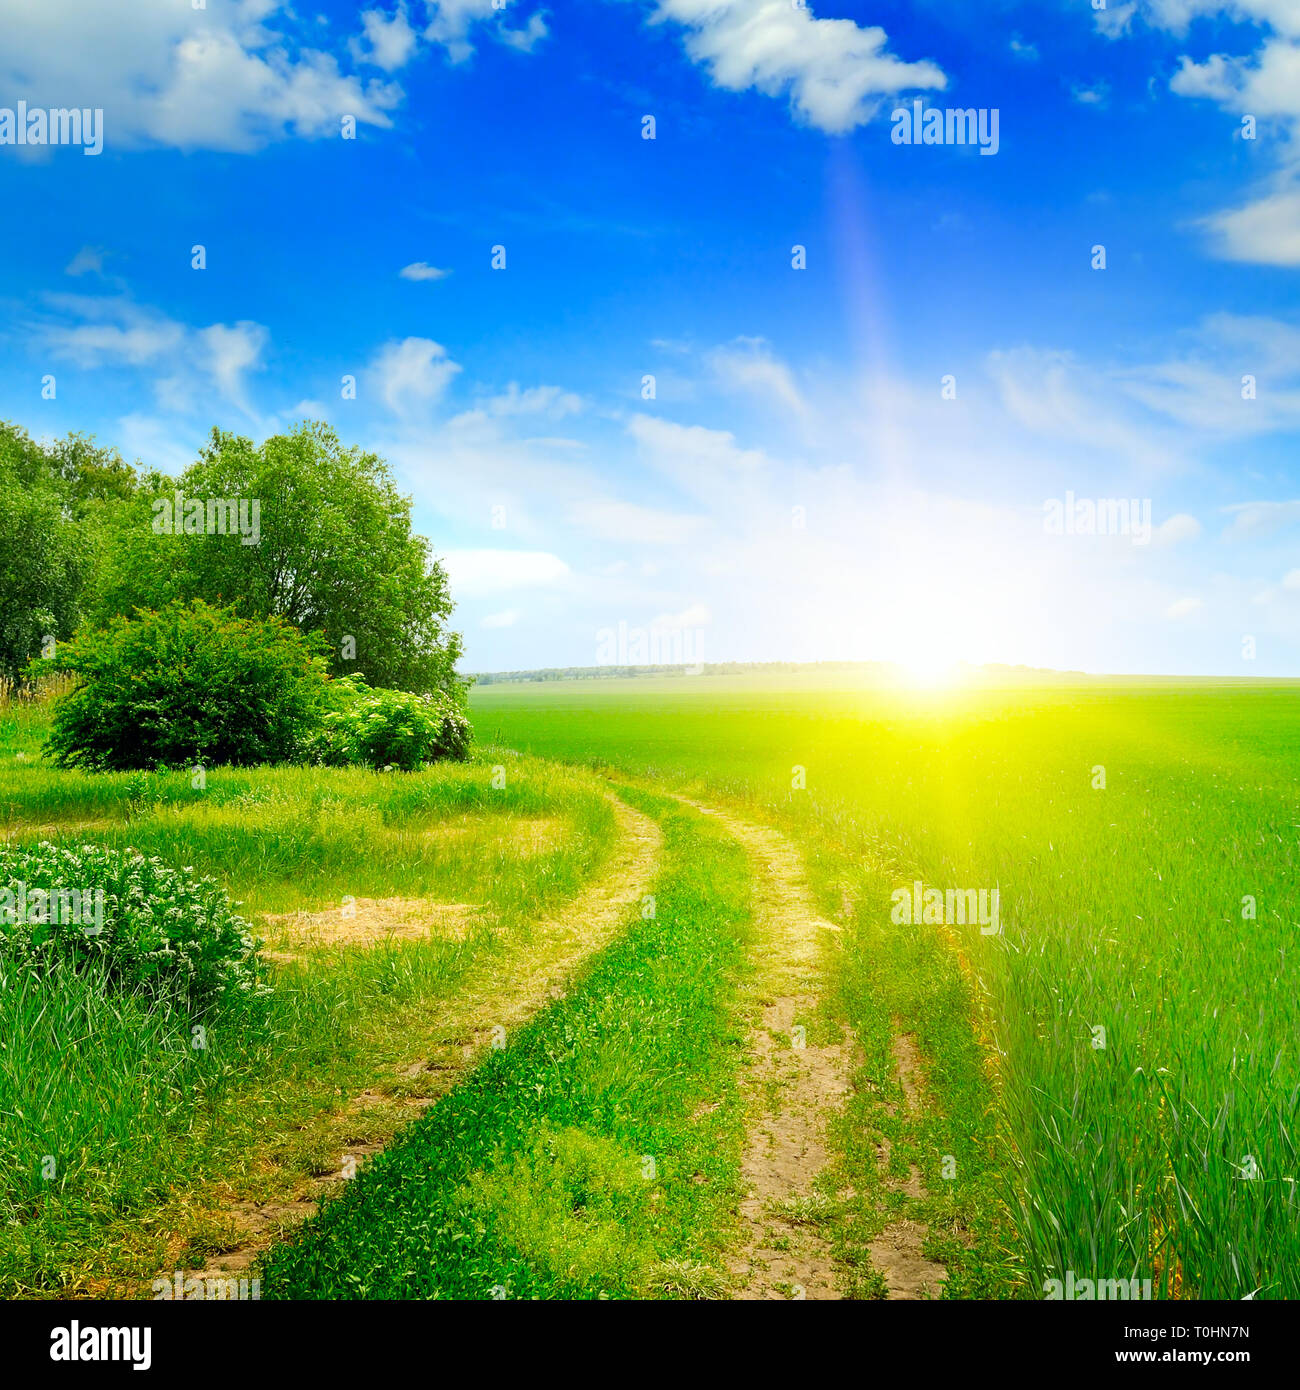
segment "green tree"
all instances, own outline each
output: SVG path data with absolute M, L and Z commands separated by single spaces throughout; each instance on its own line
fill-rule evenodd
M 277 616 L 300 630 L 323 634 L 333 674 L 362 673 L 371 684 L 422 692 L 442 691 L 460 701 L 464 683 L 454 674 L 462 640 L 445 626 L 452 608 L 445 572 L 432 556 L 427 541 L 411 531 L 410 500 L 398 491 L 387 465 L 377 455 L 343 445 L 328 424 L 306 422 L 257 446 L 249 439 L 215 428 L 198 461 L 175 482 L 157 477 L 118 511 L 99 598 L 99 619 L 180 599 L 230 605 L 247 617 Z M 239 501 L 257 504 L 257 537 L 210 533 L 184 502 Z M 174 516 L 176 491 L 182 495 L 181 517 Z M 201 529 L 184 534 L 189 519 Z M 181 534 L 165 534 L 169 522 Z
M 48 651 L 48 640 L 70 637 L 78 619 L 83 583 L 91 563 L 89 540 L 66 510 L 60 491 L 46 478 L 35 472 L 28 486 L 12 463 L 0 457 L 0 676 L 13 683 L 23 683 L 29 659 Z
M 0 422 L 0 676 L 21 683 L 28 659 L 48 646 L 48 640 L 69 638 L 91 598 L 103 556 L 105 530 L 114 510 L 126 504 L 138 490 L 137 474 L 114 449 L 98 446 L 90 436 L 74 433 L 47 446 L 32 440 L 25 430 L 9 422 Z

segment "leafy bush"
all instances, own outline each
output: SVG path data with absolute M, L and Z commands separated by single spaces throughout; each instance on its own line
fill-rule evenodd
M 464 760 L 468 755 L 472 729 L 464 713 L 441 693 L 417 695 L 408 692 L 370 688 L 358 677 L 348 677 L 334 683 L 332 695 L 335 707 L 324 716 L 322 732 L 316 750 L 318 760 L 332 766 L 363 765 L 381 769 L 391 767 L 411 771 L 438 759 Z
M 156 612 L 141 611 L 131 619 L 117 618 L 105 629 L 78 634 L 41 667 L 72 672 L 78 685 L 55 704 L 51 736 L 44 747 L 59 765 L 109 770 L 227 764 L 244 765 L 290 761 L 302 755 L 324 712 L 327 681 L 319 637 L 305 637 L 277 618 L 247 619 L 197 600 L 187 604 L 177 601 Z
M 78 966 L 99 963 L 113 981 L 127 988 L 139 987 L 186 1002 L 194 1009 L 236 997 L 264 995 L 256 944 L 248 923 L 238 915 L 226 893 L 213 879 L 196 877 L 193 868 L 175 869 L 135 851 L 93 845 L 65 848 L 43 841 L 34 851 L 0 847 L 0 955 L 38 969 L 66 961 Z

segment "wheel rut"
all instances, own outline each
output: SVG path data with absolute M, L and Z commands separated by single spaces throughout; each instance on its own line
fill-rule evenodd
M 399 1099 L 373 1088 L 354 1097 L 333 1120 L 354 1124 L 353 1136 L 338 1147 L 338 1166 L 329 1173 L 300 1179 L 283 1199 L 267 1202 L 243 1201 L 233 1191 L 217 1192 L 216 1214 L 238 1233 L 187 1278 L 224 1281 L 247 1273 L 258 1257 L 316 1211 L 323 1199 L 389 1143 L 403 1122 L 423 1112 L 460 1082 L 500 1037 L 523 1025 L 550 1001 L 563 996 L 581 965 L 615 938 L 627 923 L 631 908 L 649 891 L 661 860 L 662 832 L 654 819 L 609 794 L 620 832 L 611 862 L 599 880 L 588 885 L 558 913 L 529 927 L 526 943 L 494 954 L 473 970 L 469 986 L 442 1002 L 435 1032 L 440 1040 L 431 1051 L 402 1067 L 398 1076 L 405 1086 L 416 1080 L 419 1094 Z M 383 1139 L 363 1138 L 380 1116 Z M 171 1269 L 158 1276 L 171 1279 Z
M 816 1220 L 823 1202 L 814 1181 L 828 1163 L 827 1124 L 850 1090 L 853 1038 L 847 1034 L 823 1040 L 824 1024 L 817 1020 L 823 944 L 841 929 L 818 914 L 798 850 L 783 834 L 714 807 L 683 798 L 688 804 L 722 824 L 748 851 L 756 873 L 757 1016 L 749 1041 L 751 1063 L 744 1082 L 749 1120 L 741 1170 L 747 1193 L 739 1207 L 745 1230 L 744 1244 L 731 1265 L 738 1300 L 839 1300 L 842 1295 L 829 1243 L 818 1229 Z

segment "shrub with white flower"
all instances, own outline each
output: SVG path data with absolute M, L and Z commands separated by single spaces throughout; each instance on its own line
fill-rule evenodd
M 72 848 L 41 842 L 35 850 L 0 847 L 0 956 L 38 970 L 63 962 L 104 965 L 111 979 L 126 988 L 142 988 L 201 1009 L 238 996 L 260 996 L 270 991 L 262 981 L 257 942 L 249 925 L 214 878 L 196 875 L 193 867 L 172 868 L 156 856 L 147 857 L 134 850 L 87 844 Z M 49 906 L 75 892 L 80 904 L 102 904 L 102 914 L 81 912 L 77 921 Z

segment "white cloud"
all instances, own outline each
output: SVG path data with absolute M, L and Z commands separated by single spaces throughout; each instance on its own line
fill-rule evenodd
M 1200 536 L 1202 529 L 1198 520 L 1187 513 L 1179 513 L 1169 518 L 1152 531 L 1152 544 L 1160 546 L 1172 546 L 1184 541 L 1193 540 Z
M 29 326 L 33 349 L 88 370 L 104 368 L 166 369 L 166 374 L 150 378 L 161 406 L 183 414 L 211 400 L 213 390 L 247 414 L 253 414 L 245 395 L 244 378 L 248 371 L 259 366 L 270 335 L 265 326 L 250 321 L 194 327 L 181 323 L 158 310 L 135 302 L 127 294 L 99 296 L 52 293 L 42 296 L 43 311 Z
M 440 269 L 422 261 L 418 261 L 403 267 L 399 272 L 400 277 L 412 281 L 435 281 L 448 277 L 452 272 L 448 269 Z
M 495 416 L 514 416 L 540 414 L 555 418 L 559 418 L 580 412 L 582 408 L 582 401 L 580 397 L 557 386 L 545 385 L 521 390 L 517 383 L 510 382 L 505 392 L 489 399 L 486 405 L 488 412 Z
M 195 461 L 202 439 L 202 432 L 196 430 L 186 443 L 179 435 L 174 419 L 163 420 L 156 417 L 133 413 L 122 417 L 117 424 L 117 442 L 125 458 L 138 460 L 147 468 L 153 468 L 173 476 L 179 475 Z
M 1039 49 L 1032 43 L 1023 41 L 1017 35 L 1013 35 L 1009 44 L 1010 50 L 1014 55 L 1027 61 L 1037 61 L 1039 57 Z
M 176 353 L 186 341 L 187 328 L 163 313 L 138 304 L 125 297 L 98 298 L 78 295 L 54 294 L 45 296 L 45 303 L 59 316 L 36 326 L 35 335 L 39 346 L 86 369 L 105 365 L 145 365 Z
M 1225 533 L 1225 540 L 1241 540 L 1272 534 L 1292 524 L 1300 523 L 1300 499 L 1279 501 L 1265 501 L 1234 504 L 1222 509 L 1234 518 Z
M 1074 100 L 1082 105 L 1091 105 L 1103 108 L 1108 105 L 1110 90 L 1109 84 L 1104 81 L 1099 81 L 1091 86 L 1080 83 L 1072 85 L 1071 93 Z
M 365 11 L 362 15 L 364 42 L 354 39 L 350 46 L 353 56 L 391 73 L 406 64 L 414 55 L 418 40 L 417 34 L 410 26 L 405 5 L 400 3 L 390 17 L 380 10 Z
M 437 401 L 462 367 L 447 357 L 445 348 L 431 339 L 409 337 L 401 341 L 393 340 L 383 345 L 370 364 L 369 374 L 385 404 L 398 416 L 409 415 Z
M 1222 211 L 1205 218 L 1202 223 L 1212 234 L 1216 254 L 1222 259 L 1249 263 L 1289 267 L 1300 266 L 1300 190 L 1288 185 L 1236 208 Z
M 654 461 L 676 473 L 692 473 L 702 467 L 721 474 L 747 473 L 761 467 L 767 461 L 760 451 L 740 449 L 732 433 L 698 426 L 685 426 L 646 415 L 634 415 L 628 426 L 629 433 Z
M 87 246 L 80 249 L 65 269 L 65 273 L 76 278 L 87 273 L 92 273 L 102 275 L 106 253 L 102 248 Z
M 1130 1 L 1094 11 L 1094 21 L 1096 29 L 1106 37 L 1114 39 L 1126 34 L 1129 30 L 1137 8 L 1136 0 Z
M 1182 34 L 1195 15 L 1223 14 L 1235 20 L 1252 19 L 1273 29 L 1250 57 L 1215 53 L 1200 63 L 1185 54 L 1169 83 L 1172 92 L 1191 99 L 1209 100 L 1258 124 L 1278 122 L 1285 136 L 1274 143 L 1282 158 L 1272 181 L 1239 207 L 1222 210 L 1201 220 L 1211 237 L 1212 251 L 1221 259 L 1288 267 L 1300 265 L 1300 186 L 1297 182 L 1297 150 L 1300 146 L 1300 7 L 1291 0 L 1148 0 L 1147 18 L 1153 23 Z
M 738 338 L 729 346 L 716 349 L 709 355 L 709 363 L 715 375 L 725 387 L 750 393 L 766 401 L 778 401 L 792 411 L 802 412 L 805 406 L 788 367 L 774 358 L 764 340 L 752 338 Z
M 539 11 L 530 16 L 524 28 L 520 29 L 499 28 L 497 35 L 501 42 L 520 51 L 530 53 L 549 33 L 545 20 Z
M 591 535 L 616 542 L 661 545 L 677 545 L 693 539 L 707 522 L 704 517 L 681 514 L 610 499 L 590 499 L 577 502 L 569 513 L 570 521 Z
M 1196 597 L 1185 597 L 1170 604 L 1166 610 L 1166 616 L 1171 619 L 1177 620 L 1189 617 L 1198 612 L 1204 607 L 1203 600 Z
M 504 11 L 496 7 L 492 0 L 429 0 L 429 21 L 423 35 L 430 41 L 444 46 L 452 62 L 464 62 L 475 52 L 469 36 L 476 27 L 488 27 L 492 37 L 522 51 L 531 51 L 539 41 L 547 36 L 547 28 L 541 12 L 534 13 L 522 29 L 508 29 L 504 23 Z
M 1174 445 L 1146 420 L 1138 419 L 1117 393 L 1111 374 L 1083 363 L 1067 352 L 1029 348 L 1020 348 L 991 352 L 986 363 L 1010 418 L 1036 434 L 1086 444 L 1149 467 L 1165 468 L 1174 460 Z
M 496 549 L 472 549 L 468 550 L 450 550 L 440 557 L 451 581 L 453 594 L 458 600 L 484 598 L 556 584 L 570 574 L 569 565 L 551 552 Z
M 1282 586 L 1289 590 L 1300 590 L 1300 569 L 1293 569 L 1286 574 L 1282 581 Z
M 884 96 L 907 90 L 943 89 L 948 79 L 933 61 L 904 62 L 886 51 L 887 35 L 881 27 L 863 28 L 850 19 L 815 19 L 810 5 L 795 6 L 787 0 L 660 0 L 655 21 L 672 21 L 688 28 L 685 47 L 691 60 L 706 67 L 714 84 L 729 91 L 753 89 L 772 97 L 788 92 L 793 111 L 802 119 L 828 133 L 843 133 L 872 119 Z
M 488 629 L 503 629 L 515 626 L 520 616 L 519 609 L 510 609 L 487 615 L 481 620 L 481 627 Z
M 1193 347 L 1181 357 L 1126 370 L 1116 374 L 1124 390 L 1149 408 L 1200 431 L 1244 436 L 1300 427 L 1300 332 L 1290 325 L 1261 315 L 1220 314 L 1208 316 L 1195 330 Z M 1255 397 L 1244 396 L 1246 376 L 1255 379 Z
M 240 321 L 234 325 L 214 324 L 200 331 L 198 336 L 207 358 L 207 367 L 223 394 L 248 411 L 243 394 L 243 375 L 249 369 L 258 365 L 262 353 L 269 339 L 269 332 L 264 326 L 248 321 Z
M 711 625 L 712 615 L 709 607 L 696 602 L 680 612 L 659 614 L 651 620 L 651 629 L 660 632 L 678 632 L 697 629 Z
M 103 107 L 106 147 L 118 149 L 157 144 L 185 149 L 254 150 L 277 138 L 338 136 L 345 113 L 362 125 L 389 127 L 389 113 L 401 100 L 401 89 L 380 80 L 367 81 L 341 70 L 336 56 L 310 46 L 304 26 L 272 0 L 210 0 L 202 11 L 172 0 L 133 0 L 129 6 L 84 4 L 84 0 L 0 0 L 0 30 L 6 36 L 0 54 L 0 90 L 19 92 L 33 105 Z

